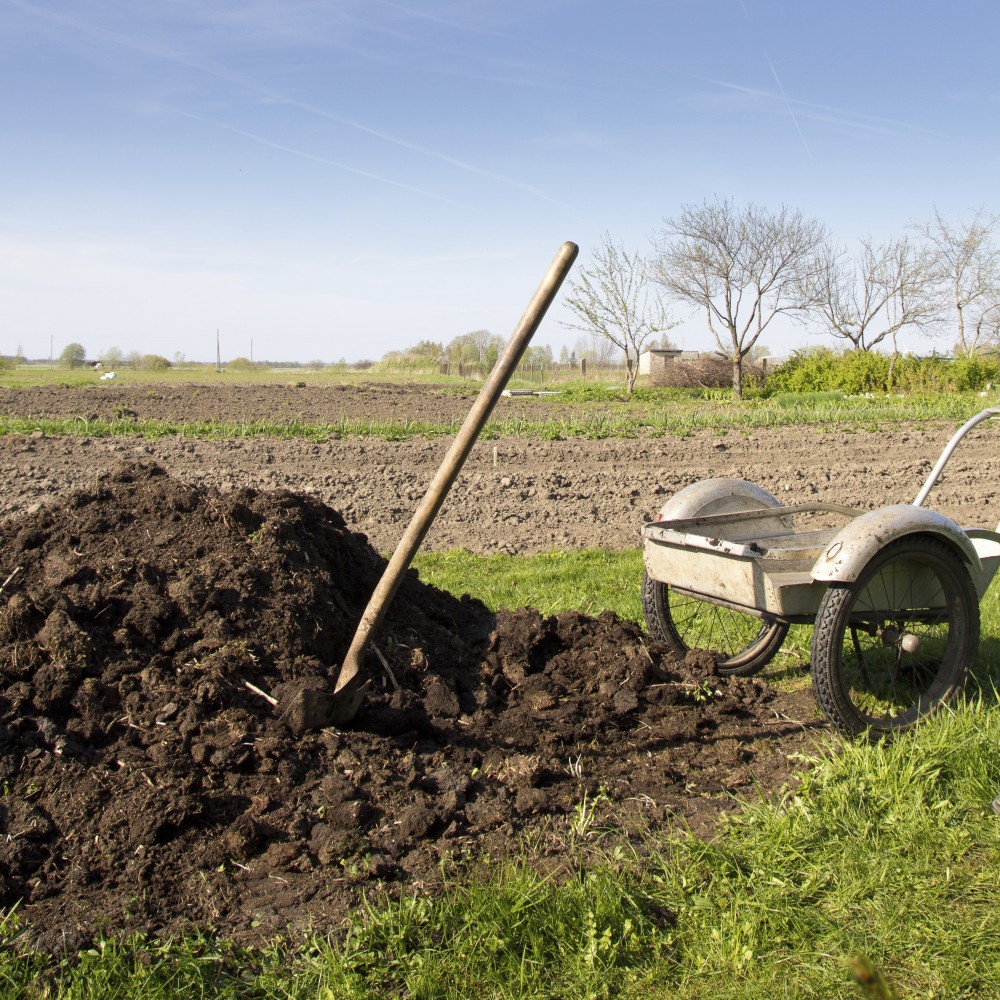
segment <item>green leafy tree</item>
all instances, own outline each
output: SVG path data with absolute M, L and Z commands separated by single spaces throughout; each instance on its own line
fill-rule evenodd
M 64 347 L 59 358 L 60 362 L 64 367 L 75 368 L 81 367 L 84 363 L 86 359 L 86 352 L 84 346 L 78 343 L 72 342 Z
M 162 356 L 154 354 L 146 354 L 141 356 L 139 363 L 140 370 L 155 371 L 166 370 L 172 367 L 171 362 L 166 358 Z
M 503 339 L 487 330 L 483 329 L 460 335 L 452 339 L 444 349 L 445 355 L 450 363 L 472 364 L 481 365 L 489 369 L 494 365 L 504 346 Z
M 522 360 L 522 364 L 537 367 L 547 367 L 552 365 L 553 361 L 553 354 L 551 346 L 547 345 L 531 345 L 525 351 Z
M 440 342 L 436 342 L 429 340 L 422 340 L 412 347 L 407 349 L 404 353 L 412 356 L 435 364 L 439 363 L 444 355 L 444 347 Z

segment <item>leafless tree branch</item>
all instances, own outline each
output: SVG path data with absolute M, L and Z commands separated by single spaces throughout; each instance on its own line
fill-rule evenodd
M 738 210 L 730 199 L 684 206 L 679 215 L 667 219 L 654 240 L 657 252 L 653 273 L 670 298 L 704 311 L 710 333 L 720 354 L 732 362 L 734 393 L 742 397 L 743 362 L 772 321 L 779 315 L 801 318 L 811 305 L 804 293 L 804 284 L 815 262 L 815 252 L 826 236 L 822 224 L 784 206 L 777 213 L 752 203 Z
M 577 278 L 569 282 L 565 304 L 576 318 L 563 324 L 567 327 L 606 340 L 624 353 L 626 366 L 626 383 L 629 394 L 633 391 L 638 371 L 638 361 L 641 348 L 649 339 L 672 328 L 676 323 L 669 319 L 660 299 L 650 287 L 648 264 L 637 252 L 629 253 L 622 244 L 617 244 L 605 233 L 598 248 L 593 252 L 591 264 L 578 272 Z

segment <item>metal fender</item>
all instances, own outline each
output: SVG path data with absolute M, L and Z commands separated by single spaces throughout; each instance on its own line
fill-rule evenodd
M 704 515 L 736 513 L 781 506 L 779 500 L 768 492 L 755 484 L 745 480 L 733 478 L 710 478 L 693 483 L 674 494 L 661 508 L 657 520 L 677 520 Z
M 898 539 L 911 534 L 928 534 L 941 537 L 954 547 L 969 567 L 973 576 L 982 573 L 982 566 L 974 545 L 966 533 L 954 522 L 937 512 L 907 504 L 900 504 L 880 508 L 857 517 L 840 531 L 811 569 L 811 576 L 818 581 L 847 583 L 854 582 L 868 562 L 885 546 Z

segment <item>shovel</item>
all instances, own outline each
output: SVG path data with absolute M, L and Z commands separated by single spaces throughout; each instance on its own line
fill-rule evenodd
M 363 663 L 366 648 L 372 635 L 382 622 L 414 556 L 501 394 L 576 258 L 579 247 L 567 241 L 560 248 L 480 392 L 392 556 L 364 611 L 332 692 L 321 688 L 301 688 L 279 704 L 278 710 L 295 735 L 319 728 L 345 725 L 353 719 L 363 702 L 369 682 Z

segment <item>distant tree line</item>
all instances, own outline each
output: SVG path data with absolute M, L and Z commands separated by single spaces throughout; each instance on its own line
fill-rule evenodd
M 61 351 L 58 359 L 60 366 L 73 369 L 98 364 L 105 369 L 164 370 L 172 367 L 172 363 L 166 358 L 160 355 L 132 351 L 127 354 L 116 347 L 112 347 L 100 353 L 96 360 L 88 360 L 85 347 L 77 342 L 70 342 Z
M 423 340 L 406 349 L 388 352 L 374 367 L 378 370 L 436 370 L 445 365 L 470 366 L 488 371 L 494 366 L 504 346 L 504 338 L 485 329 L 481 329 L 454 337 L 448 343 Z M 552 348 L 547 345 L 531 345 L 526 350 L 521 363 L 529 366 L 548 367 L 554 362 Z
M 61 367 L 72 368 L 97 365 L 106 370 L 135 370 L 148 371 L 165 370 L 179 366 L 192 367 L 214 367 L 215 362 L 188 362 L 183 352 L 175 352 L 172 360 L 161 355 L 136 351 L 125 352 L 116 346 L 101 351 L 95 359 L 88 359 L 85 347 L 77 342 L 71 342 L 64 347 L 58 357 L 58 363 Z M 240 356 L 225 362 L 223 368 L 235 371 L 248 371 L 260 369 L 303 369 L 319 371 L 330 370 L 368 370 L 375 363 L 368 359 L 349 362 L 342 358 L 334 363 L 321 360 L 302 361 L 259 361 Z M 16 356 L 0 358 L 6 368 L 15 368 L 20 364 L 28 363 L 19 344 Z

